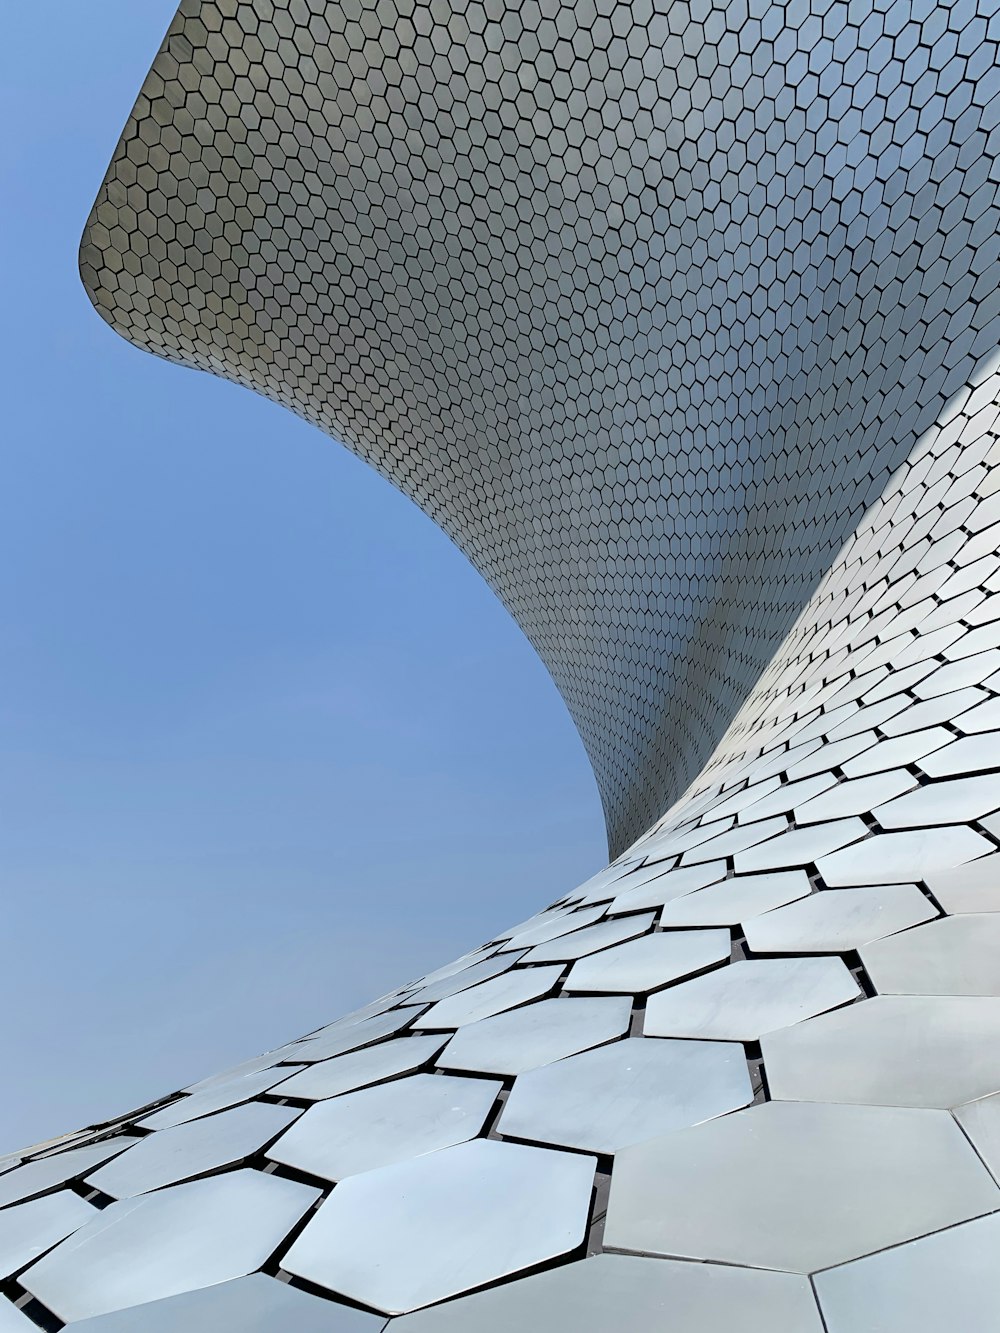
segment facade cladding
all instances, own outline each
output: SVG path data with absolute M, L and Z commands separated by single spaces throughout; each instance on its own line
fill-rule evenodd
M 70 1327 L 79 1333 L 313 1333 L 535 1333 L 995 1333 L 1000 1326 L 1000 14 L 999 0 L 805 0 L 784 7 L 766 0 L 185 0 L 153 64 L 88 223 L 80 257 L 85 285 L 102 317 L 137 346 L 248 385 L 307 418 L 365 458 L 435 518 L 508 605 L 552 672 L 584 738 L 603 796 L 614 862 L 592 880 L 467 956 L 277 1050 L 120 1119 L 9 1158 L 0 1177 L 0 1330 Z

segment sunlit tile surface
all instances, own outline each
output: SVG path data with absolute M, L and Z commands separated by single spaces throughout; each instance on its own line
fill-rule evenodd
M 623 1151 L 616 1162 L 605 1234 L 606 1247 L 804 1273 L 831 1266 L 1000 1208 L 1000 1191 L 951 1117 L 944 1112 L 892 1108 L 771 1103 L 676 1132 Z
M 817 1275 L 816 1289 L 829 1333 L 940 1333 L 949 1328 L 967 1333 L 990 1333 L 997 1325 L 997 1312 L 1000 1307 L 1000 1268 L 995 1260 L 1000 1239 L 1000 1215 L 979 1219 Z
M 479 1140 L 357 1176 L 339 1185 L 291 1247 L 283 1262 L 287 1270 L 358 1302 L 392 1313 L 409 1311 L 538 1264 L 574 1249 L 584 1237 L 595 1163 L 593 1157 Z
M 303 1292 L 261 1273 L 72 1324 L 74 1333 L 215 1333 L 230 1329 L 245 1333 L 376 1333 L 386 1326 L 383 1318 Z
M 347 1094 L 309 1109 L 300 1120 L 267 1151 L 269 1159 L 333 1181 L 457 1144 L 478 1136 L 503 1085 L 487 1080 L 418 1074 Z
M 523 1279 L 394 1321 L 392 1333 L 505 1333 L 518 1328 L 549 1333 L 605 1333 L 618 1329 L 632 1333 L 712 1333 L 779 1333 L 822 1333 L 819 1315 L 807 1279 L 787 1274 L 608 1254 Z
M 742 1047 L 726 1043 L 630 1039 L 577 1055 L 519 1077 L 497 1124 L 504 1135 L 607 1154 L 674 1128 L 691 1125 L 746 1105 L 753 1096 Z
M 159 1192 L 109 1205 L 93 1220 L 28 1269 L 20 1278 L 21 1284 L 53 1312 L 68 1322 L 220 1283 L 256 1271 L 319 1196 L 317 1189 L 255 1171 L 246 1170 L 194 1181 Z

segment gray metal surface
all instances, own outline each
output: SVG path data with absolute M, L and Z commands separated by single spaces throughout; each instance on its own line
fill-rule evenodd
M 817 1275 L 815 1282 L 828 1333 L 947 1333 L 950 1329 L 964 1333 L 996 1333 L 1000 1304 L 1000 1265 L 996 1264 L 1000 1240 L 1000 1215 L 979 1219 Z
M 1000 1182 L 1000 1092 L 969 1103 L 954 1110 L 955 1117 L 977 1152 L 993 1176 Z
M 604 1254 L 395 1320 L 391 1325 L 393 1333 L 507 1333 L 519 1329 L 535 1333 L 697 1333 L 823 1333 L 808 1280 L 794 1275 L 611 1254 Z
M 477 985 L 468 990 L 439 1001 L 417 1020 L 415 1026 L 424 1029 L 442 1029 L 458 1027 L 509 1009 L 550 992 L 554 987 L 562 971 L 560 965 L 515 970 Z
M 526 964 L 578 959 L 642 934 L 650 929 L 654 921 L 652 913 L 639 913 L 604 921 L 532 948 L 523 957 Z
M 24 1315 L 9 1301 L 4 1297 L 0 1296 L 0 1333 L 32 1333 L 38 1326 Z
M 771 910 L 809 894 L 812 888 L 804 871 L 785 871 L 771 874 L 748 875 L 721 883 L 667 904 L 660 916 L 660 922 L 665 927 L 716 926 L 735 925 L 746 919 Z
M 487 1080 L 418 1074 L 350 1093 L 313 1107 L 266 1152 L 269 1159 L 333 1181 L 467 1141 L 478 1135 L 503 1085 Z
M 292 1068 L 271 1066 L 261 1071 L 212 1084 L 188 1095 L 179 1098 L 137 1122 L 142 1129 L 164 1130 L 246 1102 L 269 1090 L 293 1073 Z
M 768 1032 L 794 1024 L 821 1012 L 848 1003 L 860 995 L 858 986 L 841 960 L 830 958 L 785 958 L 740 962 L 656 993 L 647 1002 L 643 1031 L 647 1036 L 709 1038 L 717 1040 L 755 1041 Z
M 949 1114 L 894 1108 L 772 1103 L 745 1110 L 626 1149 L 619 1155 L 613 1176 L 604 1239 L 605 1247 L 803 1273 L 831 1266 L 1000 1208 L 1000 1191 Z
M 630 1039 L 576 1055 L 519 1077 L 503 1108 L 497 1128 L 503 1135 L 612 1155 L 628 1145 L 726 1113 L 752 1101 L 753 1094 L 742 1048 L 731 1043 Z
M 516 1075 L 625 1035 L 631 1022 L 632 995 L 567 998 L 539 1001 L 465 1026 L 457 1031 L 436 1061 L 440 1068 Z M 583 989 L 602 990 L 603 986 L 584 986 Z M 612 949 L 597 956 L 604 959 Z
M 386 1326 L 384 1318 L 309 1294 L 260 1273 L 78 1322 L 71 1326 L 74 1333 L 223 1333 L 224 1329 L 244 1333 L 377 1333 Z
M 98 1216 L 98 1210 L 70 1190 L 61 1190 L 0 1211 L 0 1279 L 8 1278 L 66 1237 Z
M 411 1071 L 433 1060 L 444 1044 L 445 1038 L 435 1035 L 402 1038 L 385 1042 L 310 1065 L 295 1072 L 272 1089 L 273 1096 L 313 1100 L 326 1098 Z
M 870 944 L 862 950 L 861 959 L 876 989 L 882 994 L 1000 996 L 1000 914 L 967 914 L 937 921 Z
M 771 1096 L 781 1100 L 826 1101 L 892 1106 L 951 1107 L 1000 1091 L 1000 999 L 972 997 L 892 997 L 887 995 L 765 1036 L 761 1041 Z
M 687 931 L 661 931 L 601 952 L 574 964 L 565 983 L 566 990 L 639 994 L 655 990 L 673 981 L 729 959 L 731 950 L 729 932 L 722 930 L 691 930 Z
M 120 1136 L 76 1147 L 49 1157 L 43 1157 L 16 1167 L 0 1177 L 0 1206 L 35 1196 L 73 1179 L 82 1177 L 95 1166 L 130 1148 L 139 1140 L 134 1136 Z
M 512 1144 L 478 1140 L 349 1179 L 337 1187 L 292 1246 L 282 1262 L 286 1269 L 343 1296 L 389 1313 L 409 1311 L 535 1265 L 576 1248 L 584 1236 L 595 1163 L 593 1158 Z
M 220 1283 L 255 1272 L 320 1195 L 310 1186 L 249 1170 L 205 1178 L 107 1206 L 97 1217 L 25 1271 L 20 1278 L 21 1285 L 64 1321 L 69 1322 Z
M 137 1195 L 238 1162 L 252 1155 L 289 1126 L 302 1113 L 297 1109 L 253 1102 L 151 1135 L 86 1177 L 87 1184 L 116 1199 Z
M 888 885 L 815 894 L 746 921 L 744 928 L 748 946 L 757 953 L 844 953 L 928 920 L 935 916 L 935 909 L 926 896 L 914 885 Z

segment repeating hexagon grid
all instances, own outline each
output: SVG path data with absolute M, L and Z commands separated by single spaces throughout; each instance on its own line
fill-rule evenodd
M 161 1333 L 169 1329 L 508 1329 L 514 1322 L 555 1333 L 662 1330 L 788 1333 L 945 1333 L 996 1333 L 1000 1156 L 1000 424 L 1000 2 L 805 0 L 800 5 L 606 0 L 185 0 L 149 74 L 90 218 L 81 252 L 84 281 L 101 315 L 139 346 L 244 383 L 299 412 L 370 461 L 441 523 L 514 613 L 554 675 L 592 756 L 616 860 L 590 881 L 460 960 L 288 1045 L 126 1116 L 0 1163 L 0 1326 Z

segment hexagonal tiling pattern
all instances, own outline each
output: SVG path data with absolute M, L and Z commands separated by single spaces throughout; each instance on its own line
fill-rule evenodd
M 169 1329 L 347 1330 L 542 1327 L 553 1333 L 657 1330 L 813 1333 L 995 1332 L 1000 1102 L 1000 998 L 992 946 L 1000 900 L 1000 4 L 807 0 L 801 5 L 605 0 L 185 0 L 142 91 L 83 238 L 83 278 L 102 315 L 139 346 L 248 384 L 311 419 L 370 461 L 440 522 L 511 608 L 554 674 L 595 763 L 617 860 L 584 885 L 470 954 L 301 1039 L 121 1118 L 0 1162 L 0 1328 L 162 1333 Z

